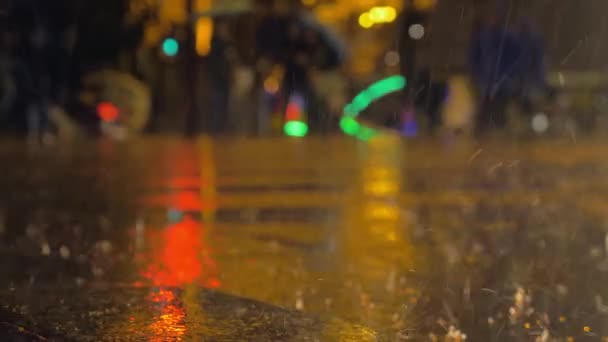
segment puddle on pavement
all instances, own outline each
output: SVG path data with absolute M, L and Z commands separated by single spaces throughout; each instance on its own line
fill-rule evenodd
M 337 317 L 356 324 L 316 328 L 340 337 L 355 329 L 360 336 L 392 340 L 448 338 L 474 340 L 597 340 L 608 335 L 608 293 L 604 286 L 608 272 L 608 251 L 605 226 L 608 200 L 608 168 L 601 150 L 593 143 L 572 145 L 531 142 L 516 146 L 496 143 L 483 146 L 410 145 L 385 137 L 366 144 L 334 139 L 327 142 L 313 139 L 279 146 L 258 156 L 251 153 L 269 142 L 249 140 L 241 151 L 237 142 L 200 143 L 148 140 L 120 146 L 90 145 L 90 151 L 63 152 L 58 159 L 37 155 L 25 158 L 3 151 L 2 158 L 20 166 L 21 170 L 46 170 L 31 173 L 10 169 L 0 184 L 5 191 L 0 200 L 4 265 L 1 269 L 4 288 L 27 287 L 32 301 L 38 289 L 61 293 L 57 288 L 73 287 L 78 294 L 112 284 L 137 292 L 135 305 L 120 312 L 121 322 L 108 323 L 104 331 L 130 331 L 138 336 L 181 339 L 203 332 L 209 335 L 220 323 L 205 325 L 213 308 L 199 304 L 206 288 L 310 314 L 330 322 Z M 254 321 L 236 320 L 243 329 Z M 228 305 L 226 316 L 239 313 Z

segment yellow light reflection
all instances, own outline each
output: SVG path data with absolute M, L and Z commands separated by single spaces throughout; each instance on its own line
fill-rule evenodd
M 377 166 L 373 167 L 367 168 L 363 170 L 363 178 L 366 179 L 382 179 L 395 176 L 395 170 L 388 167 Z
M 366 211 L 366 218 L 370 220 L 377 221 L 389 221 L 394 222 L 399 219 L 399 208 L 380 202 L 372 202 L 367 205 Z
M 398 185 L 394 182 L 382 180 L 374 181 L 364 184 L 364 191 L 366 195 L 377 196 L 394 196 L 398 195 L 399 189 Z
M 161 289 L 157 292 L 151 293 L 148 297 L 149 301 L 156 304 L 158 308 L 156 315 L 149 327 L 149 341 L 156 342 L 171 340 L 182 340 L 186 332 L 185 317 L 185 311 L 178 301 L 174 292 L 167 289 Z

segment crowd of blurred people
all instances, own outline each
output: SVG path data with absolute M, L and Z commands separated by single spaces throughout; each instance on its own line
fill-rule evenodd
M 469 125 L 477 135 L 498 129 L 505 129 L 508 124 L 508 108 L 515 108 L 517 113 L 528 119 L 543 106 L 553 93 L 548 83 L 545 50 L 541 34 L 534 29 L 531 19 L 523 18 L 508 22 L 504 12 L 497 11 L 490 15 L 480 16 L 473 24 L 468 52 L 468 67 L 465 74 L 456 77 L 452 76 L 442 79 L 433 78 L 430 68 L 423 68 L 417 72 L 414 86 L 417 91 L 414 101 L 417 110 L 427 117 L 429 130 L 432 134 L 440 127 L 444 125 L 451 128 Z M 444 120 L 458 121 L 458 124 L 446 124 Z M 454 115 L 463 117 L 454 119 Z
M 2 26 L 0 61 L 2 97 L 0 104 L 0 129 L 24 132 L 39 138 L 54 131 L 49 112 L 65 107 L 78 122 L 94 121 L 94 114 L 83 118 L 83 107 L 73 105 L 80 102 L 84 75 L 108 66 L 113 67 L 124 52 L 135 59 L 142 42 L 144 17 L 134 21 L 126 20 L 128 1 L 120 0 L 77 2 L 66 0 L 13 0 L 0 18 Z M 190 84 L 201 81 L 195 76 L 180 78 L 186 85 L 207 96 L 206 106 L 192 112 L 194 116 L 207 116 L 211 133 L 221 134 L 230 131 L 229 111 L 234 110 L 235 75 L 239 66 L 245 65 L 252 75 L 250 94 L 253 111 L 246 114 L 254 116 L 258 133 L 267 132 L 273 121 L 290 119 L 285 116 L 291 102 L 296 102 L 299 111 L 296 119 L 306 121 L 311 132 L 326 132 L 337 126 L 338 108 L 327 103 L 332 94 L 319 94 L 313 83 L 315 72 L 337 69 L 345 62 L 346 50 L 339 39 L 303 8 L 284 1 L 258 1 L 246 25 L 235 25 L 231 16 L 215 16 L 210 51 L 202 63 L 187 64 L 187 68 L 203 68 L 207 86 L 195 87 Z M 475 23 L 471 37 L 469 60 L 469 79 L 476 101 L 472 123 L 478 133 L 505 126 L 507 122 L 507 107 L 513 103 L 525 114 L 531 114 L 539 98 L 547 95 L 545 56 L 542 39 L 528 19 L 509 24 L 503 15 L 495 14 L 481 18 Z M 424 68 L 415 75 L 405 75 L 415 89 L 413 102 L 417 112 L 426 113 L 431 133 L 442 126 L 445 119 L 441 109 L 458 91 L 450 90 L 449 81 L 434 79 L 431 68 Z M 147 82 L 154 98 L 163 97 L 159 87 Z M 197 133 L 201 123 L 195 118 L 186 124 Z M 127 71 L 139 78 L 138 67 Z M 162 78 L 155 82 L 172 83 L 172 79 Z M 147 69 L 155 69 L 158 63 L 148 65 Z M 197 71 L 188 69 L 185 73 L 195 75 Z M 415 72 L 413 68 L 406 67 L 407 73 Z M 400 51 L 411 55 L 415 51 Z M 408 59 L 402 56 L 402 63 Z

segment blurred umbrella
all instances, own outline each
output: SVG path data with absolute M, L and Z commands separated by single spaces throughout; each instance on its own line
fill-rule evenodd
M 311 30 L 318 34 L 320 46 L 319 47 L 324 54 L 322 59 L 317 61 L 317 65 L 316 66 L 322 69 L 332 69 L 341 65 L 347 57 L 347 52 L 346 47 L 343 41 L 334 30 L 318 21 L 312 14 L 301 12 L 298 15 L 297 19 L 302 28 Z
M 87 89 L 99 89 L 98 97 L 103 101 L 107 101 L 115 106 L 119 109 L 120 120 L 131 131 L 138 132 L 144 129 L 148 121 L 151 108 L 151 97 L 149 89 L 145 84 L 128 74 L 113 70 L 101 70 L 84 76 L 84 84 Z

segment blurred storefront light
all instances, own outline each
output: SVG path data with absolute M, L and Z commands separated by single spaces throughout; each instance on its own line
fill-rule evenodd
M 195 27 L 195 45 L 196 51 L 199 56 L 204 56 L 208 55 L 211 49 L 211 41 L 213 33 L 213 21 L 211 17 L 201 17 L 196 20 Z M 199 12 L 207 11 L 211 9 L 213 5 L 213 0 L 196 0 L 195 5 L 195 10 Z

